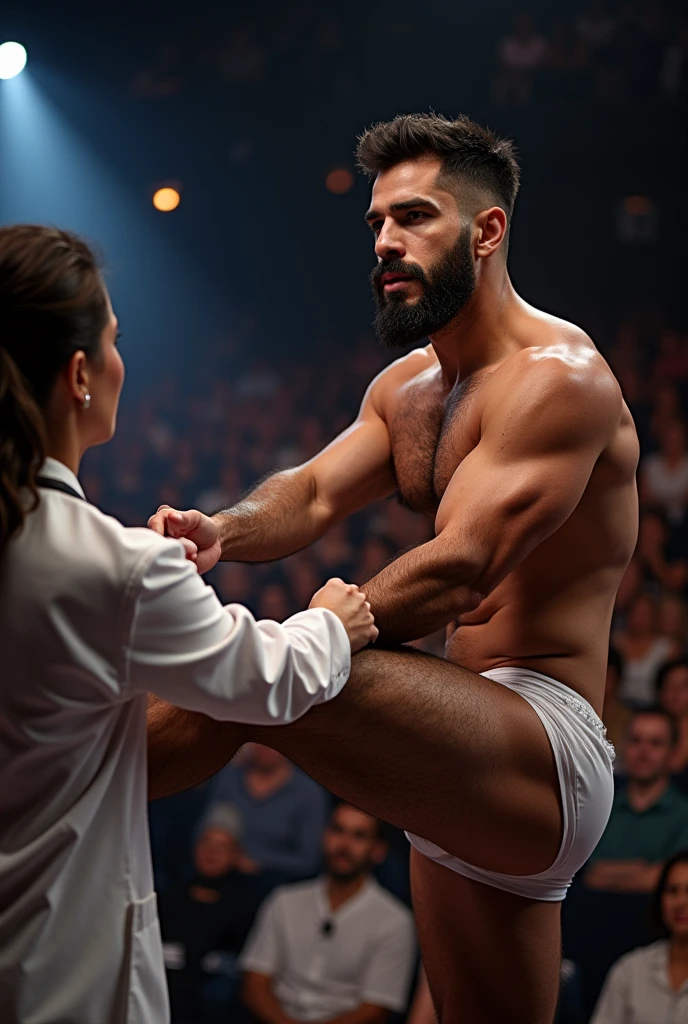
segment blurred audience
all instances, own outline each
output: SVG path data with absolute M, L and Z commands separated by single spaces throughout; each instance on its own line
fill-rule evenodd
M 676 721 L 678 729 L 678 737 L 671 763 L 672 773 L 684 773 L 688 767 L 688 659 L 682 658 L 666 663 L 659 671 L 656 685 L 659 705 Z
M 237 860 L 236 869 L 246 875 L 260 875 L 264 891 L 284 882 L 311 877 L 317 873 L 321 858 L 321 837 L 327 818 L 329 799 L 326 792 L 280 753 L 260 744 L 250 744 L 243 748 L 241 759 L 224 767 L 213 783 L 213 799 L 228 802 L 237 808 L 241 816 L 243 828 L 241 853 Z
M 532 99 L 534 73 L 543 68 L 548 52 L 548 46 L 546 38 L 536 31 L 531 14 L 523 13 L 516 17 L 512 32 L 498 42 L 496 51 L 500 70 L 495 78 L 493 87 L 495 102 L 502 104 L 512 104 L 525 107 Z
M 656 505 L 663 509 L 673 527 L 682 524 L 688 502 L 688 450 L 685 424 L 677 419 L 662 426 L 659 438 L 659 451 L 647 455 L 642 459 L 640 469 L 641 499 L 645 505 Z
M 622 893 L 640 893 L 652 891 L 657 883 L 664 862 L 677 851 L 688 848 L 688 799 L 671 784 L 672 767 L 678 743 L 678 728 L 674 719 L 661 707 L 635 712 L 631 720 L 624 749 L 624 758 L 627 775 L 625 785 L 616 793 L 609 823 L 585 871 L 584 884 L 591 889 Z
M 655 682 L 658 669 L 664 662 L 678 655 L 676 644 L 658 631 L 656 602 L 648 593 L 641 593 L 630 603 L 624 628 L 617 630 L 613 637 L 613 643 L 623 657 L 623 665 L 618 698 L 628 705 L 636 707 L 651 706 L 655 700 Z
M 274 892 L 263 905 L 240 960 L 245 971 L 244 1001 L 256 1021 L 266 1024 L 290 1024 L 295 1021 L 326 1021 L 331 1024 L 383 1024 L 391 1013 L 404 1011 L 415 960 L 415 944 L 412 914 L 395 898 L 380 887 L 371 876 L 372 867 L 384 859 L 386 851 L 378 821 L 348 804 L 335 807 L 323 837 L 325 875 L 313 881 L 283 887 Z
M 659 1024 L 666 1021 L 675 1024 L 688 1024 L 688 851 L 684 850 L 674 855 L 666 864 L 660 876 L 654 895 L 654 914 L 657 930 L 664 937 L 649 946 L 637 949 L 623 956 L 610 970 L 590 1024 Z

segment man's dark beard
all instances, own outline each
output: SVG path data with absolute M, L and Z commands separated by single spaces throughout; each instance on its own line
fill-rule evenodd
M 379 341 L 386 347 L 403 348 L 439 331 L 453 320 L 471 297 L 475 288 L 475 271 L 471 249 L 471 231 L 469 225 L 461 230 L 455 245 L 434 264 L 427 276 L 420 266 L 398 259 L 380 263 L 370 275 L 376 307 L 376 312 L 373 324 Z M 422 297 L 413 303 L 407 301 L 405 289 L 387 294 L 382 290 L 381 277 L 388 273 L 401 273 L 411 275 L 421 281 L 423 288 Z

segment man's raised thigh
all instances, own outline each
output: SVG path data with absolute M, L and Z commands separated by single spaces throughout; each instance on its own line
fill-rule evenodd
M 561 838 L 561 817 L 558 780 L 549 741 L 537 714 L 523 698 L 500 684 L 448 662 L 407 649 L 392 651 L 371 649 L 354 656 L 350 680 L 336 699 L 316 707 L 291 726 L 257 729 L 253 738 L 279 749 L 330 790 L 375 815 L 435 843 L 453 855 L 487 870 L 510 874 L 532 874 L 547 869 L 556 858 Z

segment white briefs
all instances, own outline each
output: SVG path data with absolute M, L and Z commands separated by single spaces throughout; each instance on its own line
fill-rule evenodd
M 563 816 L 563 839 L 558 855 L 549 869 L 531 876 L 514 876 L 492 872 L 470 865 L 447 853 L 437 846 L 415 835 L 407 834 L 412 845 L 427 857 L 464 876 L 506 891 L 537 900 L 554 902 L 563 900 L 574 876 L 592 854 L 602 835 L 610 815 L 614 791 L 612 766 L 615 750 L 607 740 L 605 727 L 589 703 L 573 690 L 556 680 L 535 671 L 517 667 L 505 667 L 491 670 L 481 674 L 520 694 L 533 708 L 542 722 L 550 741 L 559 778 Z

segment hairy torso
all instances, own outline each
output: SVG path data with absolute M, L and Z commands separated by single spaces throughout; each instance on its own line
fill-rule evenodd
M 638 453 L 636 431 L 625 404 L 616 434 L 598 459 L 580 502 L 563 526 L 543 542 L 469 614 L 461 615 L 448 631 L 446 657 L 478 672 L 499 666 L 520 665 L 544 673 L 575 689 L 601 711 L 609 633 L 615 595 L 635 545 L 637 533 L 637 502 L 635 475 Z M 466 378 L 448 391 L 434 353 L 427 349 L 409 360 L 408 377 L 387 392 L 384 413 L 391 436 L 395 474 L 400 497 L 411 509 L 434 519 L 445 490 L 461 462 L 479 442 L 484 425 L 484 410 L 488 393 L 493 400 L 504 374 L 491 379 L 501 363 Z M 556 343 L 556 328 L 537 322 L 533 345 Z

